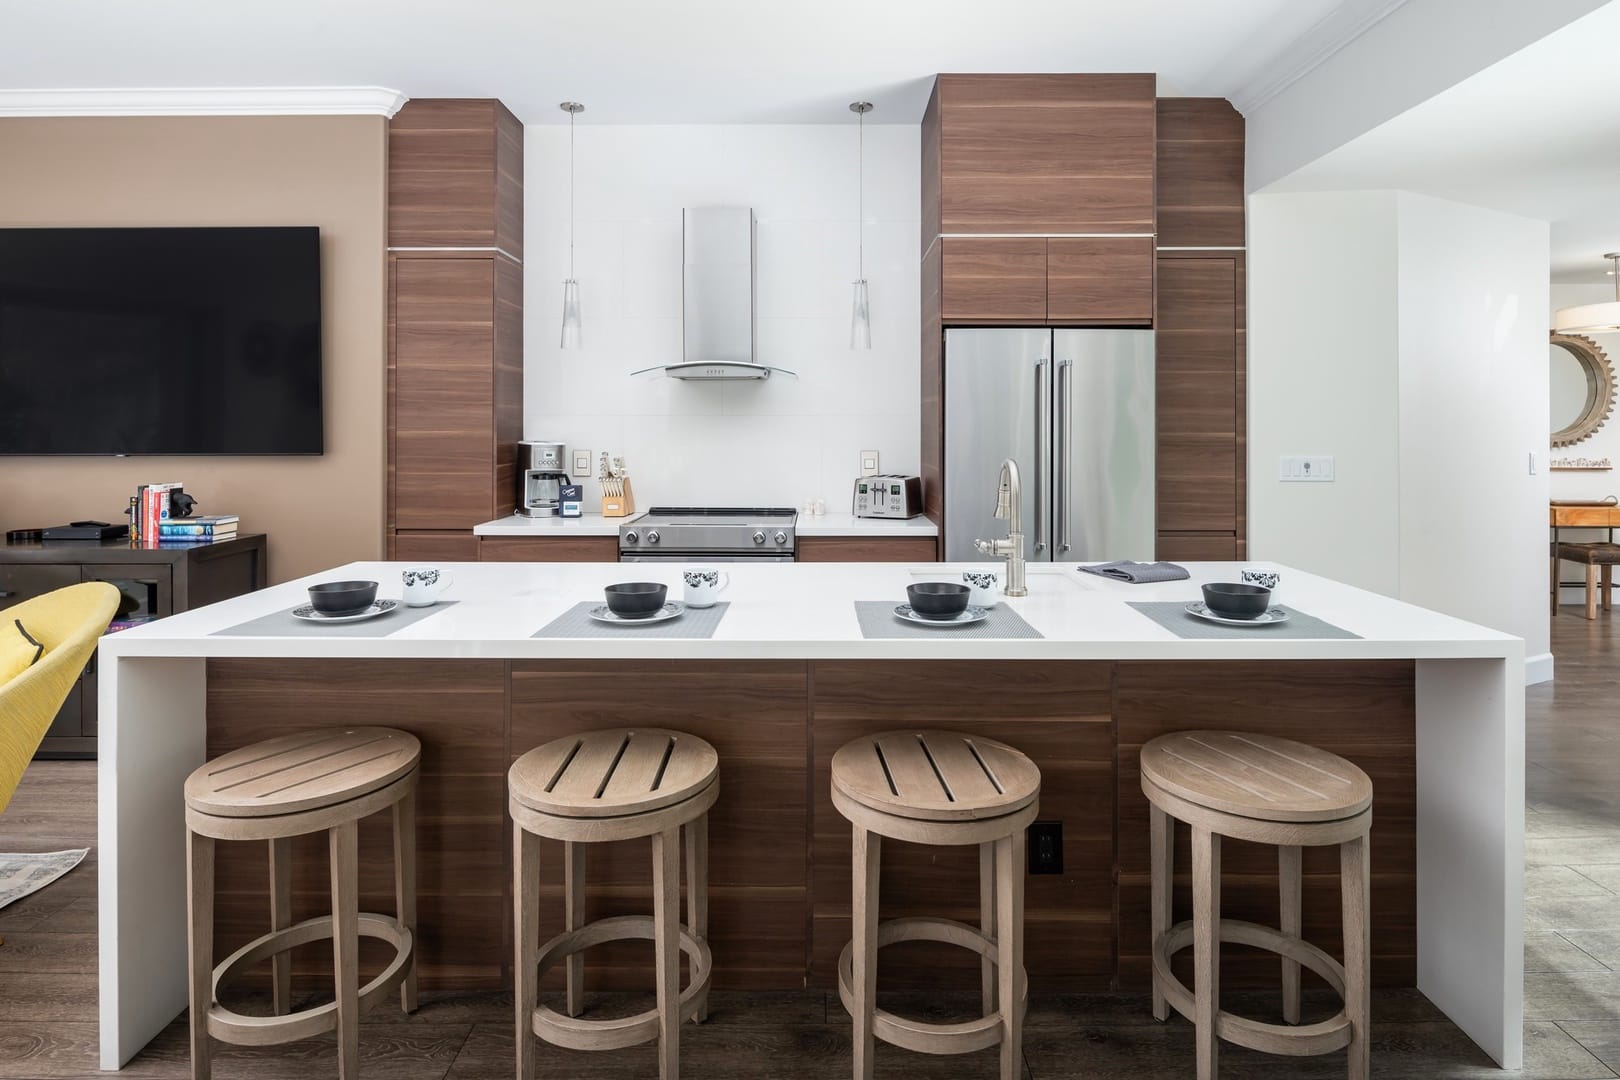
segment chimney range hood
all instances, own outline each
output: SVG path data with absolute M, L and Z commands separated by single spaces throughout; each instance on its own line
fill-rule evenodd
M 755 220 L 751 207 L 698 207 L 683 210 L 683 362 L 633 371 L 637 375 L 656 372 L 681 380 L 762 380 L 777 372 L 796 377 L 794 372 L 758 363 L 755 356 Z

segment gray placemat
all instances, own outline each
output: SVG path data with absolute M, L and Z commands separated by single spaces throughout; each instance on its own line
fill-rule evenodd
M 939 637 L 979 639 L 1039 639 L 1044 637 L 1004 603 L 994 606 L 985 620 L 972 624 L 929 627 L 902 620 L 895 615 L 896 601 L 854 601 L 862 636 L 868 639 L 901 639 Z
M 331 637 L 362 638 L 385 637 L 444 610 L 458 602 L 442 600 L 428 607 L 407 607 L 401 603 L 389 614 L 355 622 L 333 623 L 320 623 L 298 619 L 291 614 L 293 607 L 214 632 L 213 636 L 296 637 Z
M 680 617 L 656 623 L 629 626 L 600 622 L 589 617 L 589 610 L 601 606 L 601 601 L 585 601 L 577 604 L 532 635 L 533 638 L 623 639 L 629 637 L 688 639 L 706 639 L 711 637 L 729 606 L 729 602 L 720 602 L 708 608 L 687 608 Z
M 1196 617 L 1186 612 L 1186 602 L 1132 602 L 1128 605 L 1183 639 L 1229 639 L 1233 638 L 1300 639 L 1361 639 L 1358 635 L 1284 605 L 1275 605 L 1289 613 L 1289 619 L 1284 623 L 1250 627 L 1229 626 Z

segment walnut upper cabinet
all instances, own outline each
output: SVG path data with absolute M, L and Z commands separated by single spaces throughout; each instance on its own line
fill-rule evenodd
M 1146 325 L 1152 320 L 1155 127 L 1155 78 L 1151 75 L 945 75 L 939 75 L 922 124 L 924 246 L 941 242 L 941 308 L 944 323 Z
M 522 437 L 522 125 L 499 101 L 428 98 L 407 103 L 390 123 L 389 212 L 389 538 L 391 551 L 448 550 L 461 544 L 453 530 L 467 530 L 465 546 L 476 552 L 469 530 L 476 524 L 512 513 L 516 499 L 516 444 Z

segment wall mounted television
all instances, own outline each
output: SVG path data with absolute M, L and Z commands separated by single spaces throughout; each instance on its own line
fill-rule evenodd
M 323 427 L 319 228 L 307 227 L 110 228 L 0 228 L 0 455 L 314 455 L 323 453 Z

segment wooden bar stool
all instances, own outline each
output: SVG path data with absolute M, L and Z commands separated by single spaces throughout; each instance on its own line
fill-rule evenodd
M 718 756 L 709 742 L 665 728 L 610 729 L 554 740 L 524 754 L 509 770 L 509 811 L 514 823 L 514 891 L 517 1073 L 520 1080 L 533 1080 L 537 1059 L 534 1035 L 555 1045 L 584 1050 L 623 1048 L 658 1039 L 661 1080 L 676 1080 L 679 1073 L 679 1026 L 687 1020 L 703 1021 L 713 965 L 707 934 L 707 813 L 718 797 Z M 635 939 L 654 941 L 657 1007 L 634 1016 L 610 1020 L 579 1019 L 583 993 L 583 950 L 606 942 Z M 651 837 L 654 915 L 613 917 L 584 924 L 584 844 Z M 539 860 L 541 837 L 564 841 L 566 930 L 541 946 L 538 934 Z M 567 964 L 567 1017 L 537 1003 L 539 975 L 562 960 Z M 687 926 L 679 923 L 681 832 L 684 826 L 687 863 Z M 679 990 L 679 953 L 690 961 L 690 986 Z
M 1369 858 L 1372 782 L 1361 769 L 1337 755 L 1293 741 L 1261 735 L 1212 731 L 1175 733 L 1153 739 L 1141 751 L 1141 784 L 1150 805 L 1151 915 L 1153 942 L 1153 1012 L 1162 1021 L 1171 1007 L 1195 1024 L 1198 1080 L 1213 1080 L 1217 1071 L 1217 1038 L 1272 1055 L 1311 1056 L 1347 1047 L 1350 1080 L 1369 1078 Z M 1329 1019 L 1300 1027 L 1263 1023 L 1222 1011 L 1219 1006 L 1219 946 L 1226 941 L 1280 953 L 1286 1025 L 1299 1025 L 1301 964 L 1322 977 L 1343 998 L 1344 1010 Z M 1221 837 L 1279 846 L 1281 930 L 1220 916 Z M 1301 847 L 1339 845 L 1340 853 L 1344 964 L 1301 938 Z M 1193 919 L 1170 927 L 1173 881 L 1173 830 L 1176 819 L 1192 826 Z M 1171 956 L 1191 944 L 1194 950 L 1195 990 L 1190 993 L 1171 971 Z
M 1041 774 L 1028 756 L 1000 742 L 956 732 L 907 730 L 859 738 L 840 748 L 832 759 L 832 800 L 853 828 L 853 938 L 840 955 L 838 974 L 840 997 L 854 1021 L 854 1078 L 872 1080 L 874 1039 L 927 1054 L 961 1054 L 1000 1044 L 1001 1080 L 1017 1080 L 1022 1076 L 1021 1027 L 1027 1000 L 1027 981 L 1023 966 L 1023 917 L 1026 829 L 1037 813 Z M 984 1017 L 960 1023 L 938 1024 L 908 1020 L 875 1007 L 877 952 L 882 946 L 909 940 L 939 941 L 980 953 Z M 881 841 L 883 837 L 927 845 L 979 845 L 981 926 L 977 929 L 955 921 L 935 918 L 878 919 Z
M 1559 569 L 1561 561 L 1571 561 L 1584 566 L 1584 616 L 1589 620 L 1596 620 L 1600 598 L 1603 611 L 1611 610 L 1613 567 L 1620 562 L 1620 544 L 1600 542 L 1561 542 L 1555 545 L 1552 563 L 1552 614 L 1557 616 L 1559 607 Z
M 406 1013 L 416 1008 L 415 929 L 415 799 L 421 744 L 406 732 L 379 726 L 289 735 L 244 747 L 212 760 L 191 774 L 183 787 L 186 803 L 192 1077 L 201 1080 L 211 1076 L 210 1037 L 238 1045 L 275 1045 L 337 1030 L 339 1077 L 350 1080 L 359 1076 L 359 1016 L 396 988 Z M 213 966 L 214 852 L 215 840 L 268 840 L 272 929 Z M 358 912 L 358 822 L 387 808 L 393 813 L 396 901 L 395 917 Z M 323 830 L 329 834 L 332 914 L 291 924 L 290 838 Z M 324 939 L 333 941 L 335 1001 L 290 1014 L 290 948 Z M 219 1004 L 221 987 L 265 958 L 273 960 L 273 1016 L 248 1016 Z M 391 963 L 364 987 L 358 985 L 358 937 L 386 940 L 396 951 Z

